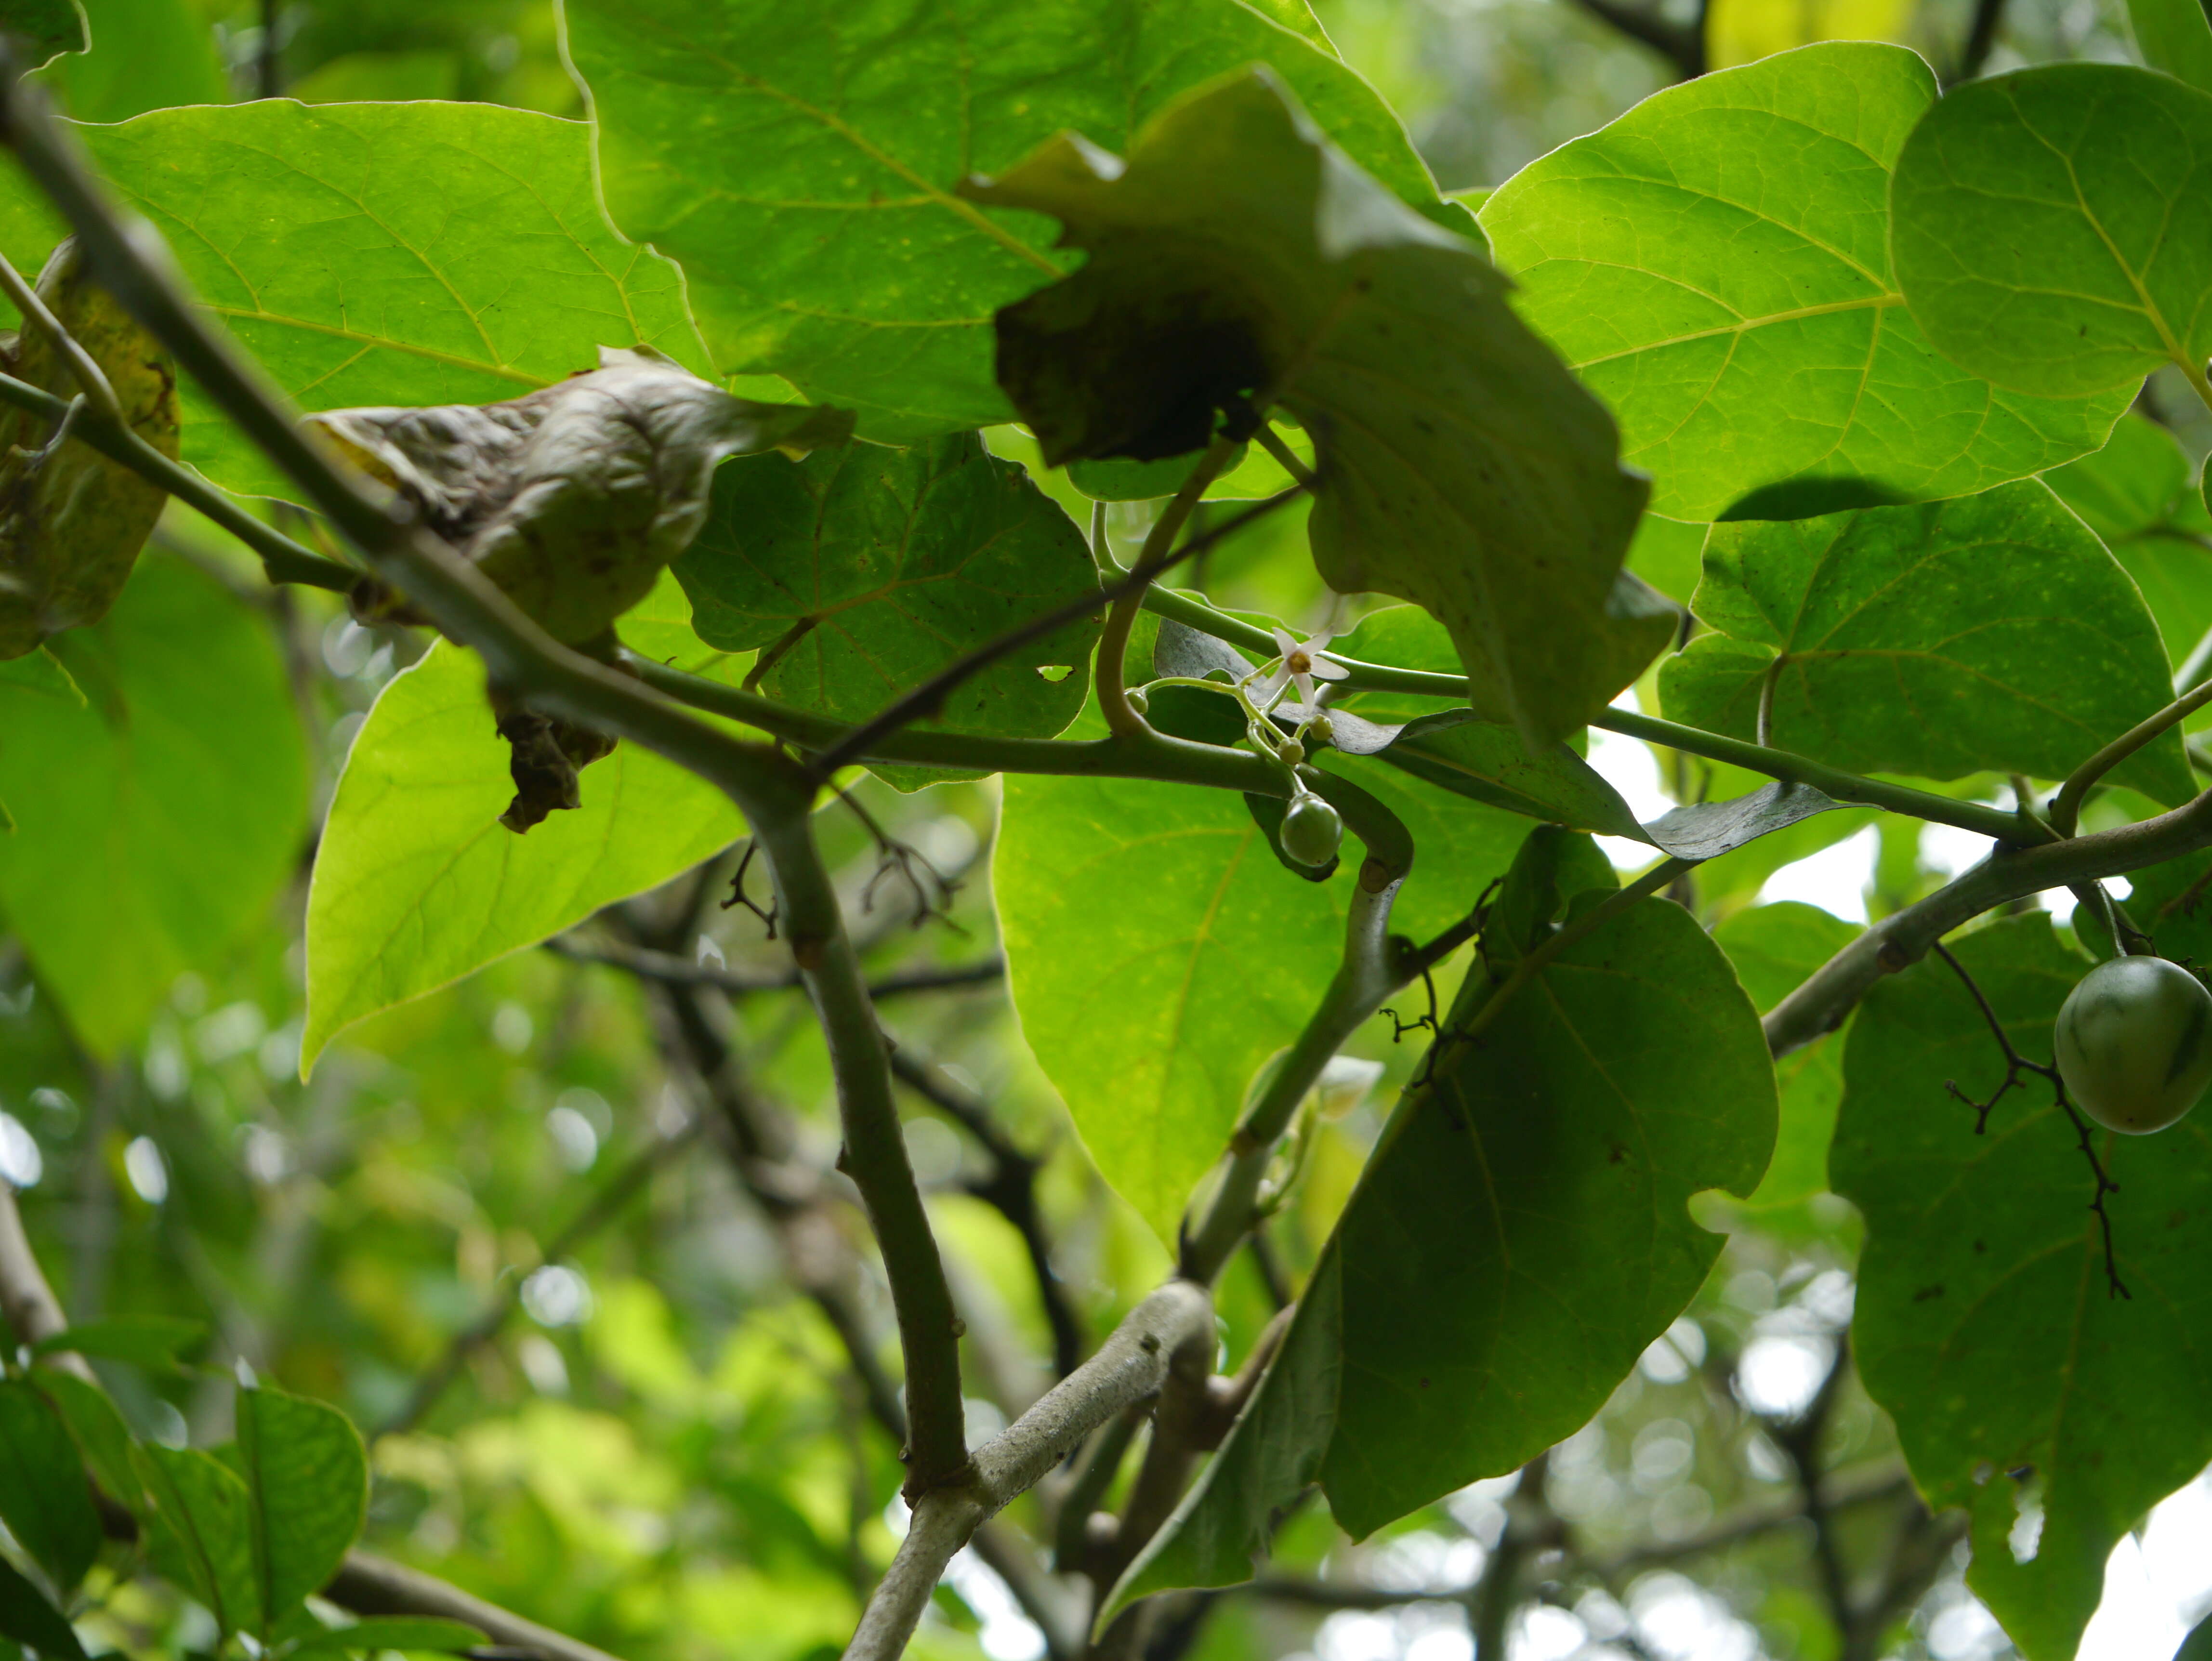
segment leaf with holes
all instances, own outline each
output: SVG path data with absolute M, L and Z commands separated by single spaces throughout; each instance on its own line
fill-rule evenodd
M 1329 49 L 1301 0 L 1034 0 L 1018 8 L 972 0 L 918 9 L 902 0 L 796 7 L 765 0 L 563 0 L 567 55 L 589 88 L 608 210 L 624 233 L 684 262 L 692 302 L 721 368 L 784 374 L 813 399 L 860 409 L 865 435 L 896 442 L 1006 420 L 1006 405 L 992 376 L 991 313 L 1065 271 L 1043 221 L 980 210 L 952 194 L 966 174 L 997 173 L 1066 128 L 1120 148 L 1182 91 L 1256 60 L 1272 63 L 1342 147 L 1416 209 L 1471 229 L 1463 210 L 1443 203 L 1394 114 Z
M 1052 463 L 1080 457 L 1170 455 L 1206 443 L 1217 405 L 1264 386 L 1317 436 L 1320 470 L 1309 531 L 1320 575 L 1339 592 L 1380 591 L 1414 600 L 1446 624 L 1469 679 L 1471 706 L 1485 719 L 1515 726 L 1532 749 L 1563 738 L 1637 675 L 1674 628 L 1673 607 L 1620 568 L 1644 494 L 1641 481 L 1619 468 L 1613 423 L 1504 304 L 1504 284 L 1474 246 L 1414 215 L 1327 141 L 1274 76 L 1256 70 L 1193 93 L 1145 128 L 1124 163 L 1075 135 L 1059 138 L 1001 176 L 964 188 L 974 201 L 1054 214 L 1091 259 L 1080 272 L 999 313 L 999 374 Z
M 1876 482 L 1912 499 L 1962 496 L 2033 473 L 2095 448 L 2132 393 L 2081 401 L 2040 398 L 1978 361 L 1964 372 L 1932 351 L 1917 307 L 1908 314 L 1890 259 L 1890 173 L 1915 124 L 1936 100 L 1935 76 L 1917 54 L 1899 47 L 1855 40 L 1814 46 L 1693 81 L 1650 97 L 1601 131 L 1563 146 L 1519 173 L 1486 203 L 1481 216 L 1503 266 L 1519 280 L 1518 308 L 1610 405 L 1621 425 L 1626 460 L 1653 473 L 1653 509 L 1679 520 L 1710 520 L 1750 490 L 1790 478 L 1844 477 Z
M 2028 481 L 1952 502 L 1861 510 L 1804 520 L 1715 525 L 1692 608 L 1716 629 L 1663 664 L 1660 682 L 1669 715 L 1708 730 L 1753 737 L 1762 697 L 1771 697 L 1771 741 L 1850 769 L 1951 779 L 1986 770 L 2057 779 L 2171 699 L 2166 651 L 2139 592 L 2094 537 L 2039 482 Z M 2167 733 L 2115 771 L 2114 777 L 2170 804 L 2196 794 L 2178 733 Z
M 2004 1058 L 1971 995 L 1949 967 L 1933 958 L 1876 984 L 1858 1012 L 1844 1050 L 1844 1095 L 1831 1159 L 1835 1189 L 1858 1206 L 1868 1225 L 1854 1323 L 1854 1349 L 1866 1388 L 1891 1415 L 1917 1483 L 1932 1507 L 1964 1506 L 1972 1516 L 1971 1585 L 2031 1661 L 2070 1658 L 2102 1594 L 2107 1555 L 2154 1503 L 2195 1475 L 2212 1453 L 2212 1286 L 2202 1271 L 2212 1245 L 2212 1128 L 2200 1114 L 2153 1138 L 2098 1133 L 2094 1145 L 2120 1191 L 2107 1197 L 2118 1269 L 2133 1299 L 2110 1298 L 2089 1168 L 2048 1085 L 2032 1077 L 2001 1101 L 1978 1139 L 1973 1109 L 1947 1094 L 1946 1080 L 1984 1101 L 2003 1079 Z M 1963 936 L 1954 947 L 2023 1056 L 2049 1064 L 2053 1018 L 2089 962 L 2059 942 L 2046 916 L 2031 913 Z

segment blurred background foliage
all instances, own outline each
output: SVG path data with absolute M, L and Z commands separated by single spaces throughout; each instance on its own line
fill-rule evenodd
M 110 1057 L 87 1055 L 0 931 L 0 1165 L 71 1317 L 198 1311 L 216 1334 L 199 1372 L 102 1368 L 141 1433 L 175 1445 L 226 1434 L 234 1365 L 342 1405 L 374 1439 L 369 1543 L 623 1657 L 790 1661 L 835 1653 L 900 1528 L 894 1443 L 872 1417 L 817 1285 L 840 1284 L 879 1364 L 896 1353 L 863 1224 L 828 1175 L 837 1142 L 825 1063 L 798 993 L 753 990 L 730 1002 L 733 1075 L 792 1140 L 775 1172 L 731 1142 L 712 1091 L 677 1056 L 667 998 L 605 956 L 673 940 L 682 960 L 772 982 L 788 963 L 747 909 L 723 909 L 733 854 L 574 933 L 357 1028 L 300 1084 L 307 847 L 266 923 L 177 980 L 143 1038 Z M 1815 1474 L 1854 1590 L 1889 1597 L 1881 1654 L 1965 1658 L 2009 1652 L 1960 1585 L 1953 1533 L 1917 1511 L 1884 1417 L 1855 1385 L 1844 1354 L 1856 1223 L 1814 1175 L 1780 1202 L 1713 1207 L 1732 1243 L 1704 1293 L 1589 1426 L 1522 1475 L 1479 1484 L 1355 1547 L 1311 1509 L 1291 1518 L 1259 1591 L 1186 1599 L 1159 1646 L 1211 1661 L 1317 1652 L 1324 1661 L 1465 1661 L 1473 1630 L 1510 1631 L 1513 1656 L 1838 1657 L 1801 1480 Z M 989 1198 L 1013 1166 L 959 1122 L 977 1104 L 1035 1170 L 1042 1232 L 1080 1336 L 1093 1342 L 1167 1270 L 1166 1250 L 1098 1180 L 1024 1050 L 1000 984 L 985 978 L 889 1002 L 890 1031 L 939 1100 L 913 1096 L 909 1135 L 966 1317 L 975 1433 L 995 1429 L 1049 1383 L 1056 1340 L 1024 1238 Z M 173 104 L 246 98 L 480 100 L 579 117 L 550 0 L 85 0 L 94 50 L 43 72 L 79 118 L 108 122 Z M 1679 76 L 1685 64 L 1606 19 L 1632 0 L 1322 0 L 1316 9 L 1344 54 L 1395 102 L 1447 189 L 1484 188 Z M 861 803 L 959 885 L 940 916 L 921 916 L 855 814 L 823 809 L 827 848 L 879 977 L 994 960 L 988 867 L 996 787 L 957 783 L 904 796 L 864 780 Z M 167 555 L 233 575 L 286 646 L 319 810 L 374 694 L 422 648 L 406 630 L 363 630 L 321 593 L 260 591 L 246 559 L 173 514 Z M 1379 1020 L 1354 1045 L 1381 1076 L 1326 1126 L 1295 1203 L 1224 1284 L 1222 1343 L 1233 1363 L 1308 1269 L 1417 1050 Z M 1889 38 L 1954 65 L 1973 22 L 1971 0 L 1716 0 L 1703 23 L 1672 0 L 1636 18 L 1719 67 L 1824 37 Z M 1293 513 L 1215 552 L 1197 579 L 1218 601 L 1313 626 L 1329 620 Z M 994 1574 L 963 1556 L 918 1652 L 1027 1661 L 1041 1641 Z M 2012 0 L 1988 64 L 2124 55 L 2125 23 L 2108 0 Z M 204 1618 L 140 1583 L 113 1583 L 97 1629 L 131 1654 L 173 1653 L 205 1642 Z M 1942 879 L 1942 832 L 1883 829 L 1863 903 L 1879 916 Z M 1866 833 L 1860 813 L 1803 825 L 1753 870 L 1717 873 L 1701 898 L 1710 922 L 1747 903 L 1778 863 Z M 1737 788 L 1612 742 L 1607 770 L 1681 797 Z M 1650 538 L 1637 559 L 1665 587 L 1685 581 Z M 1140 503 L 1113 510 L 1116 541 L 1142 536 Z M 828 1197 L 774 1188 L 809 1172 Z M 1523 1573 L 1483 1574 L 1502 1552 Z

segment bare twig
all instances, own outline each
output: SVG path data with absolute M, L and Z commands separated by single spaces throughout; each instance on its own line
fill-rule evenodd
M 1686 26 L 1668 21 L 1656 7 L 1638 6 L 1626 0 L 1577 0 L 1577 3 L 1587 13 L 1660 54 L 1672 67 L 1678 81 L 1690 81 L 1705 73 L 1707 61 L 1704 34 L 1705 7 L 1701 3 L 1696 24 Z
M 2007 1067 L 2004 1079 L 1988 1099 L 1978 1102 L 1952 1080 L 1945 1080 L 1948 1092 L 1977 1111 L 1975 1135 L 1984 1135 L 1990 1114 L 2003 1096 L 2016 1086 L 2023 1074 L 2032 1074 L 2051 1085 L 2056 1104 L 2065 1111 L 2077 1135 L 2078 1146 L 2093 1175 L 2093 1196 L 2088 1208 L 2096 1214 L 2100 1222 L 2108 1284 L 2108 1296 L 2125 1299 L 2132 1297 L 2118 1273 L 2111 1215 L 2105 1202 L 2106 1196 L 2119 1193 L 2119 1185 L 2111 1178 L 2095 1149 L 2088 1123 L 2070 1101 L 2062 1074 L 2055 1066 L 2033 1062 L 2019 1053 L 1984 992 L 1957 958 L 1939 940 L 1930 946 L 1965 984 L 1999 1046 Z
M 623 970 L 645 978 L 672 984 L 710 987 L 735 996 L 798 989 L 805 983 L 799 973 L 749 974 L 694 962 L 670 952 L 583 942 L 572 936 L 556 936 L 543 943 L 546 950 L 569 959 Z M 870 1000 L 878 1002 L 917 994 L 989 986 L 1004 982 L 1005 959 L 994 956 L 969 964 L 899 970 L 868 983 Z
M 2006 0 L 1976 0 L 1972 18 L 1955 69 L 1947 79 L 1947 85 L 1955 85 L 1979 76 L 1993 48 L 2006 9 Z
M 1146 568 L 1142 566 L 1091 593 L 1044 614 L 979 647 L 891 703 L 871 720 L 847 732 L 809 763 L 813 776 L 825 780 L 841 768 L 871 755 L 876 744 L 907 726 L 936 715 L 952 690 L 1000 658 L 1068 624 L 1114 605 L 1125 595 L 1139 593 L 1162 572 L 1262 518 L 1304 493 L 1295 488 L 1260 502 Z
M 2108 772 L 2212 700 L 2212 681 L 2208 681 L 2179 697 L 2096 751 L 2069 775 L 2050 804 L 2049 818 L 2060 835 L 2071 835 L 2077 825 L 2080 810 L 2090 789 Z

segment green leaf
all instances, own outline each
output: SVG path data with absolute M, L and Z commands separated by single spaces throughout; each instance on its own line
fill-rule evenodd
M 829 9 L 755 0 L 563 0 L 567 57 L 589 87 L 607 207 L 623 232 L 684 262 L 691 301 L 720 368 L 786 375 L 811 399 L 860 409 L 864 435 L 895 442 L 1006 420 L 1007 409 L 991 374 L 990 315 L 1066 269 L 1042 222 L 981 211 L 952 194 L 964 175 L 998 173 L 1065 128 L 1121 149 L 1163 107 L 1188 88 L 1259 59 L 1273 64 L 1341 146 L 1416 208 L 1466 227 L 1464 210 L 1442 203 L 1394 114 L 1305 27 L 1286 30 L 1279 20 L 1302 7 L 1253 8 L 1233 0 L 1033 0 L 1017 8 L 967 0 L 918 12 L 899 0 L 867 0 Z
M 1339 592 L 1382 591 L 1414 600 L 1447 625 L 1468 677 L 1477 714 L 1517 727 L 1532 749 L 1564 737 L 1636 676 L 1672 632 L 1674 609 L 1620 568 L 1641 505 L 1642 482 L 1619 468 L 1613 423 L 1505 305 L 1504 283 L 1473 245 L 1417 216 L 1329 144 L 1271 75 L 1255 70 L 1193 94 L 1145 128 L 1124 165 L 1072 135 L 1057 139 L 995 180 L 963 187 L 974 201 L 1052 213 L 1092 259 L 1079 273 L 999 313 L 1000 375 L 1051 463 L 1078 457 L 1163 457 L 1206 442 L 1215 404 L 1264 384 L 1323 442 L 1310 532 L 1318 571 Z
M 141 1444 L 133 1448 L 133 1459 L 149 1500 L 149 1547 L 155 1569 L 205 1605 L 225 1634 L 252 1630 L 261 1603 L 254 1555 L 253 1505 L 246 1485 L 228 1466 L 204 1451 Z
M 3 1559 L 0 1559 L 0 1634 L 27 1646 L 51 1661 L 84 1661 L 85 1653 L 68 1620 L 27 1580 Z
M 259 1634 L 273 1637 L 280 1621 L 331 1579 L 357 1536 L 366 1516 L 368 1482 L 367 1452 L 359 1433 L 343 1413 L 321 1403 L 264 1387 L 239 1391 L 236 1436 L 249 1491 L 254 1502 L 254 1559 L 261 1601 L 252 1625 Z
M 285 391 L 308 411 L 389 405 L 483 404 L 513 398 L 594 366 L 598 346 L 652 345 L 696 371 L 708 367 L 684 307 L 682 277 L 668 262 L 611 233 L 596 203 L 585 125 L 486 103 L 304 105 L 272 99 L 234 106 L 164 109 L 114 127 L 85 126 L 78 133 L 124 200 L 161 230 L 198 295 Z M 225 485 L 288 495 L 291 489 L 186 379 L 183 385 L 185 459 Z
M 1778 1061 L 1778 1127 L 1773 1159 L 1746 1205 L 1760 1210 L 1791 1204 L 1828 1189 L 1828 1155 L 1842 1090 L 1842 1040 L 1829 1035 Z M 1747 907 L 1727 918 L 1712 931 L 1762 1017 L 1862 931 L 1817 907 L 1794 901 Z
M 1993 368 L 1965 374 L 1930 351 L 1917 307 L 1908 315 L 1891 268 L 1887 208 L 1891 170 L 1910 131 L 1936 98 L 1934 75 L 1915 52 L 1873 42 L 1830 42 L 1778 55 L 1659 92 L 1599 132 L 1563 146 L 1524 169 L 1487 201 L 1481 216 L 1503 266 L 1519 280 L 1518 307 L 1614 411 L 1628 461 L 1653 473 L 1653 510 L 1681 520 L 1710 520 L 1748 491 L 1789 478 L 1845 477 L 1875 481 L 1912 499 L 1965 495 L 2036 472 L 2096 447 L 2132 393 L 2071 403 L 2034 398 Z M 1974 233 L 2017 241 L 2008 226 Z
M 1661 689 L 1670 716 L 1710 730 L 1753 737 L 1763 683 L 1773 674 L 1771 734 L 1778 747 L 1808 751 L 1840 767 L 1950 779 L 1987 770 L 2056 779 L 2171 699 L 2166 652 L 2141 595 L 2105 550 L 2039 482 L 2027 481 L 1954 502 L 1866 509 L 1807 520 L 1715 525 L 1693 609 L 1717 629 L 1662 666 Z M 2167 733 L 2117 770 L 2114 777 L 2170 804 L 2196 794 L 2178 734 Z
M 35 1367 L 29 1374 L 32 1384 L 64 1420 L 88 1470 L 108 1496 L 135 1513 L 141 1507 L 141 1486 L 131 1460 L 132 1438 L 118 1409 L 100 1387 L 58 1367 Z
M 85 1323 L 72 1326 L 32 1346 L 33 1356 L 66 1351 L 87 1357 L 125 1361 L 160 1371 L 181 1367 L 187 1354 L 207 1339 L 209 1329 L 204 1323 L 185 1317 L 142 1315 Z
M 1341 922 L 1327 891 L 1285 871 L 1237 794 L 1142 781 L 1008 776 L 993 875 L 1012 997 L 1030 1051 L 1064 1101 L 1100 1173 L 1169 1242 L 1194 1188 L 1220 1154 L 1259 1066 L 1299 1032 L 1334 971 L 1341 949 Z
M 2118 423 L 2105 448 L 2045 475 L 2045 482 L 2103 540 L 2143 593 L 2177 668 L 2212 629 L 2212 518 L 2196 484 L 2196 468 L 2171 430 L 2132 411 Z
M 2201 0 L 2128 0 L 2127 11 L 2137 46 L 2147 64 L 2202 90 L 2212 91 L 2212 30 Z
M 102 1536 L 90 1488 L 74 1440 L 62 1416 L 28 1382 L 0 1378 L 0 1520 L 64 1595 L 74 1590 L 97 1555 Z
M 728 651 L 761 650 L 760 690 L 775 698 L 857 723 L 975 648 L 1097 587 L 1096 570 L 1083 537 L 1060 507 L 1032 484 L 1020 465 L 994 459 L 970 432 L 898 450 L 856 444 L 793 462 L 771 455 L 725 466 L 717 473 L 708 524 L 675 569 L 693 603 L 693 625 L 706 642 Z M 948 731 L 1047 738 L 1066 728 L 1082 709 L 1097 619 L 1075 622 L 960 684 L 936 721 Z
M 82 122 L 112 123 L 172 106 L 228 103 L 232 88 L 207 20 L 185 0 L 82 0 L 89 32 L 90 52 L 60 58 L 39 77 L 53 88 L 69 113 Z
M 694 627 L 692 602 L 672 569 L 661 572 L 652 592 L 619 620 L 618 634 L 624 645 L 641 657 L 731 685 L 739 684 L 756 658 L 753 653 L 730 653 L 713 648 L 701 638 Z
M 1471 1480 L 1513 1469 L 1584 1422 L 1698 1289 L 1723 1243 L 1690 1221 L 1689 1196 L 1713 1185 L 1748 1192 L 1765 1164 L 1775 1123 L 1772 1072 L 1757 1019 L 1721 951 L 1679 905 L 1645 899 L 1567 948 L 1517 994 L 1479 1043 L 1444 1055 L 1431 1083 L 1403 1097 L 1316 1274 L 1323 1307 L 1301 1314 L 1251 1405 L 1171 1522 L 1114 1590 L 1113 1603 L 1165 1587 L 1235 1584 L 1248 1578 L 1277 1512 L 1317 1474 L 1338 1522 L 1357 1537 Z M 1445 1025 L 1463 1022 L 1488 983 L 1475 974 Z
M 2212 1661 L 2212 1617 L 2200 1621 L 2193 1628 L 2172 1658 L 2172 1661 Z
M 1899 160 L 1892 193 L 1897 277 L 1913 315 L 1938 349 L 1966 369 L 2018 392 L 2076 397 L 2099 392 L 2130 400 L 2143 375 L 2170 360 L 2201 386 L 2212 334 L 2212 94 L 2129 65 L 2057 64 L 1968 83 L 1948 94 L 1916 128 Z
M 2107 1197 L 2118 1269 L 2133 1301 L 2109 1298 L 2088 1167 L 2048 1086 L 2032 1077 L 2000 1103 L 1978 1139 L 1973 1109 L 1947 1093 L 1946 1080 L 1984 1100 L 2004 1077 L 2004 1057 L 1966 988 L 1948 966 L 1932 958 L 1875 986 L 1860 1008 L 1845 1048 L 1845 1094 L 1831 1160 L 1837 1190 L 1856 1203 L 1868 1224 L 1854 1324 L 1854 1350 L 1866 1388 L 1891 1415 L 1918 1488 L 1932 1507 L 1961 1506 L 1972 1512 L 1973 1561 L 1967 1580 L 2031 1661 L 2070 1658 L 2101 1596 L 2107 1555 L 2154 1502 L 2194 1476 L 2212 1454 L 2212 1360 L 2196 1338 L 2212 1320 L 2212 1287 L 2202 1270 L 2212 1244 L 2212 1125 L 2201 1114 L 2154 1138 L 2098 1133 L 2096 1147 L 2120 1191 Z M 2025 1057 L 2048 1064 L 2053 1017 L 2089 963 L 2059 942 L 2045 916 L 2029 914 L 1966 934 L 1953 947 Z M 2040 1488 L 2042 1525 L 2031 1560 L 2021 1561 L 2011 1540 L 2032 1479 Z
M 636 745 L 623 745 L 583 775 L 582 805 L 516 837 L 498 822 L 511 794 L 507 748 L 495 734 L 480 659 L 441 642 L 381 692 L 347 758 L 318 853 L 307 916 L 308 1013 L 301 1052 L 304 1072 L 336 1033 L 367 1016 L 436 989 L 576 923 L 611 902 L 658 885 L 742 836 L 742 821 L 722 794 Z
M 265 622 L 211 577 L 167 555 L 148 554 L 101 623 L 56 637 L 49 648 L 89 704 L 79 707 L 38 654 L 0 667 L 0 793 L 18 824 L 15 835 L 0 839 L 0 905 L 82 1042 L 107 1056 L 135 1035 L 182 971 L 210 968 L 255 921 L 291 871 L 305 828 L 307 781 L 302 736 L 282 662 Z
M 335 1652 L 370 1653 L 389 1651 L 458 1653 L 485 1645 L 488 1641 L 482 1631 L 456 1621 L 431 1618 L 383 1617 L 361 1620 L 349 1626 L 332 1628 L 295 1642 L 287 1652 L 293 1657 Z
M 33 59 L 43 59 L 60 52 L 85 52 L 89 44 L 84 13 L 78 0 L 0 0 L 0 31 L 21 40 L 31 48 Z

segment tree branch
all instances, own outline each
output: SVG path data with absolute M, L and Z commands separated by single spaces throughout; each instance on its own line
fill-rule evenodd
M 1778 1057 L 1835 1029 L 1876 980 L 1919 960 L 1938 940 L 1976 916 L 2008 901 L 2081 881 L 2119 875 L 2212 846 L 2212 794 L 2151 819 L 2032 848 L 1999 847 L 1984 861 L 1934 894 L 1885 918 L 1863 932 L 1770 1011 L 1762 1023 L 1771 1052 Z
M 2212 701 L 2212 681 L 2208 681 L 2176 699 L 2095 752 L 2065 779 L 2049 806 L 2049 819 L 2060 836 L 2071 836 L 2077 826 L 2080 810 L 2090 789 L 2107 773 L 2167 730 Z
M 295 583 L 344 593 L 355 587 L 363 574 L 356 569 L 321 557 L 258 518 L 225 493 L 154 447 L 127 426 L 89 405 L 80 411 L 69 428 L 69 435 L 124 465 L 194 508 L 259 556 L 271 583 Z M 68 414 L 69 402 L 7 374 L 0 374 L 0 401 L 59 423 Z
M 923 1493 L 915 1504 L 909 1530 L 845 1653 L 847 1661 L 893 1661 L 902 1652 L 946 1565 L 982 1522 L 1042 1478 L 1063 1456 L 1103 1421 L 1159 1391 L 1176 1358 L 1192 1352 L 1210 1354 L 1214 1338 L 1210 1298 L 1204 1288 L 1177 1279 L 1158 1289 L 1125 1318 L 1095 1354 L 1000 1435 L 975 1451 L 966 1479 Z
M 1704 39 L 1704 6 L 1700 5 L 1698 23 L 1688 27 L 1672 23 L 1656 11 L 1626 3 L 1622 0 L 1575 0 L 1581 9 L 1667 58 L 1679 81 L 1693 80 L 1705 72 L 1707 61 Z
M 1994 46 L 2006 8 L 2006 0 L 1976 0 L 1975 9 L 1958 64 L 1946 82 L 1947 88 L 1979 76 Z
M 1036 1176 L 1041 1163 L 1014 1143 L 995 1120 L 988 1106 L 954 1084 L 945 1074 L 901 1048 L 893 1049 L 890 1060 L 894 1078 L 958 1123 L 988 1152 L 994 1166 L 989 1177 L 965 1182 L 968 1191 L 996 1208 L 1021 1237 L 1038 1290 L 1040 1305 L 1054 1338 L 1054 1377 L 1064 1378 L 1079 1365 L 1086 1342 L 1083 1328 L 1052 1261 L 1051 1245 L 1036 1202 Z
M 546 950 L 570 960 L 623 970 L 641 977 L 670 984 L 711 987 L 734 996 L 801 989 L 805 982 L 798 973 L 749 975 L 694 962 L 670 952 L 583 942 L 572 936 L 556 936 L 542 943 Z M 867 992 L 872 1001 L 927 992 L 990 985 L 1004 981 L 1005 959 L 996 957 L 950 967 L 902 970 L 868 983 Z

